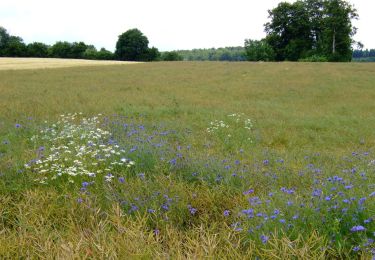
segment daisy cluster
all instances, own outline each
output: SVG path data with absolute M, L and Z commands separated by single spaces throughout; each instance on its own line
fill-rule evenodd
M 226 120 L 217 120 L 211 121 L 209 126 L 206 130 L 208 133 L 213 134 L 215 133 L 220 135 L 220 134 L 226 137 L 227 138 L 235 137 L 240 132 L 244 130 L 245 130 L 245 132 L 239 135 L 242 135 L 241 136 L 250 134 L 254 130 L 254 126 L 253 121 L 252 119 L 246 117 L 244 113 L 234 113 L 227 115 L 227 116 Z M 247 140 L 252 140 L 250 136 L 246 137 Z
M 45 184 L 49 179 L 53 180 L 62 176 L 66 176 L 73 177 L 79 175 L 93 177 L 110 173 L 118 168 L 131 168 L 135 163 L 131 160 L 124 157 L 126 151 L 112 140 L 110 132 L 100 128 L 100 115 L 89 118 L 82 117 L 82 114 L 75 114 L 60 115 L 60 120 L 50 126 L 46 126 L 41 129 L 39 135 L 35 135 L 30 139 L 36 144 L 43 142 L 46 145 L 40 146 L 37 150 L 37 158 L 28 162 L 25 167 L 31 171 L 36 173 L 37 178 L 35 180 Z M 74 179 L 70 178 L 71 182 Z

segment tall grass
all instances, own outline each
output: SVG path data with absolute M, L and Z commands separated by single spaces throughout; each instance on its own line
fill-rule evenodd
M 6 258 L 202 258 L 322 259 L 329 258 L 356 258 L 371 259 L 374 247 L 375 180 L 373 103 L 371 99 L 375 94 L 372 84 L 375 68 L 370 64 L 335 64 L 196 63 L 182 62 L 44 70 L 0 71 L 0 112 L 0 256 Z

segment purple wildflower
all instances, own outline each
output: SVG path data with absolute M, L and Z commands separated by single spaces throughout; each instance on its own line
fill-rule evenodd
M 230 211 L 229 210 L 225 210 L 223 214 L 226 218 L 227 217 L 230 215 Z
M 320 189 L 315 189 L 312 194 L 314 197 L 320 197 L 322 193 L 322 190 Z
M 248 195 L 249 194 L 254 193 L 254 189 L 250 189 L 248 190 L 243 192 L 244 195 Z
M 359 232 L 367 230 L 366 229 L 366 228 L 360 225 L 356 226 L 354 226 L 349 230 L 352 232 Z
M 269 238 L 268 236 L 263 235 L 262 234 L 260 238 L 263 244 L 266 244 L 268 242 Z
M 360 246 L 357 246 L 352 249 L 354 252 L 358 252 L 360 250 Z

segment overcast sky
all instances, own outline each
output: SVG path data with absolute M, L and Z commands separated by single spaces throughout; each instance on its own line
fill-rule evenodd
M 150 46 L 156 46 L 160 51 L 183 49 L 220 47 L 231 46 L 243 46 L 244 38 L 260 39 L 265 36 L 263 24 L 267 22 L 267 10 L 276 7 L 280 0 L 150 0 L 46 0 L 0 0 L 0 26 L 4 27 L 13 35 L 21 36 L 27 44 L 37 40 L 51 45 L 59 40 L 71 41 L 83 41 L 88 44 L 92 44 L 99 48 L 104 47 L 113 51 L 119 34 L 131 28 L 138 28 L 149 38 Z M 356 7 L 360 16 L 360 20 L 355 22 L 355 26 L 359 29 L 355 39 L 362 42 L 368 48 L 375 48 L 375 34 L 373 28 L 375 24 L 375 0 L 351 0 L 350 2 Z

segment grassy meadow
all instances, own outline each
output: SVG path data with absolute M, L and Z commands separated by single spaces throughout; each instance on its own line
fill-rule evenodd
M 128 65 L 83 66 L 57 68 L 27 69 L 23 67 L 0 70 L 0 258 L 167 258 L 290 259 L 371 259 L 375 253 L 375 116 L 375 64 L 345 63 L 295 63 L 159 62 Z

